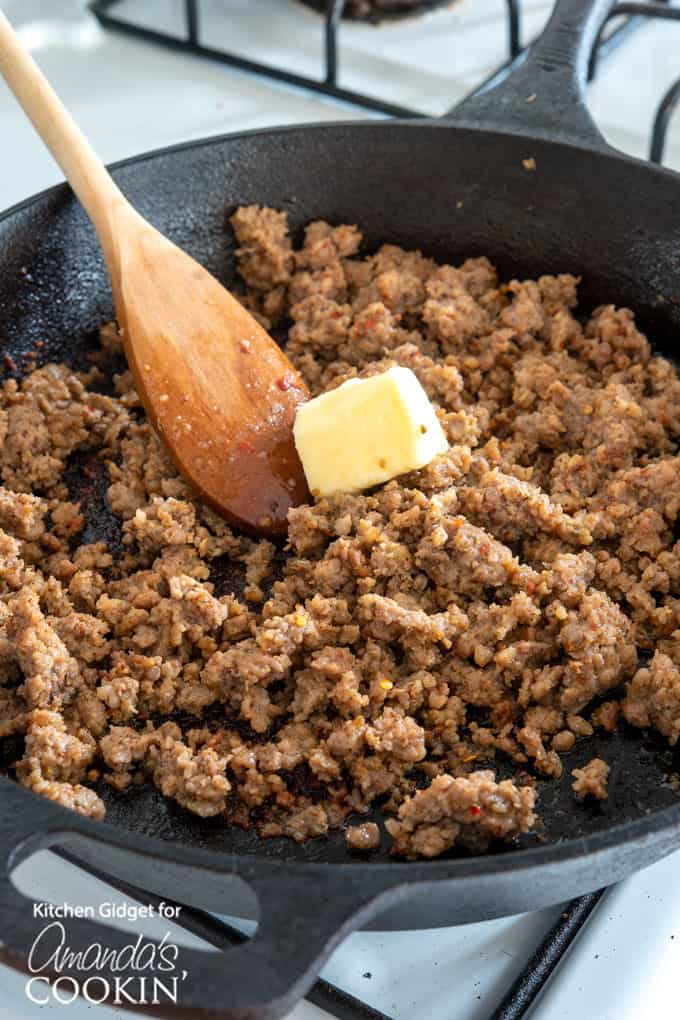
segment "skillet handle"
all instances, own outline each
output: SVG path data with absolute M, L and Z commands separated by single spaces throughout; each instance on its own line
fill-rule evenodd
M 313 983 L 325 961 L 340 940 L 382 908 L 397 901 L 406 890 L 386 877 L 350 867 L 340 883 L 335 870 L 307 863 L 304 869 L 288 868 L 280 862 L 225 854 L 219 871 L 214 871 L 216 853 L 207 854 L 200 881 L 209 892 L 213 888 L 217 900 L 228 875 L 239 875 L 256 894 L 261 907 L 257 933 L 248 941 L 220 952 L 177 946 L 169 933 L 159 941 L 112 928 L 96 919 L 40 917 L 41 903 L 22 894 L 11 880 L 12 870 L 35 851 L 56 845 L 76 851 L 85 844 L 95 845 L 105 868 L 108 849 L 126 846 L 126 833 L 118 841 L 114 832 L 20 789 L 12 781 L 0 779 L 0 961 L 26 974 L 27 1010 L 31 1003 L 56 1006 L 79 995 L 92 1004 L 108 1004 L 130 1009 L 142 1006 L 144 1014 L 174 1020 L 275 1020 L 286 1015 Z M 196 881 L 196 865 L 187 863 L 182 874 L 182 848 L 173 848 L 172 860 L 176 863 L 177 898 L 181 903 L 184 882 Z M 171 861 L 164 857 L 160 863 L 168 870 Z M 136 954 L 128 947 L 141 940 Z M 98 945 L 107 957 L 95 952 Z
M 585 95 L 589 59 L 601 28 L 615 0 L 556 0 L 555 8 L 542 34 L 518 60 L 514 70 L 503 81 L 469 97 L 447 114 L 444 119 L 458 126 L 495 130 L 505 133 L 528 135 L 538 139 L 565 143 L 602 151 L 611 151 L 587 109 Z

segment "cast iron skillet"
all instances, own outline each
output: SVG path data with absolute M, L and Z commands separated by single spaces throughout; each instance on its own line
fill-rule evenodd
M 620 155 L 606 146 L 585 109 L 582 93 L 588 52 L 612 0 L 561 0 L 549 26 L 520 69 L 502 87 L 470 100 L 444 121 L 324 124 L 243 134 L 173 148 L 119 165 L 114 176 L 142 213 L 228 283 L 234 280 L 232 250 L 225 234 L 225 206 L 255 201 L 286 209 L 296 230 L 312 218 L 361 224 L 369 248 L 388 240 L 448 260 L 484 252 L 494 259 L 504 276 L 566 271 L 582 273 L 585 305 L 611 299 L 633 307 L 657 348 L 673 356 L 680 323 L 680 248 L 680 184 L 676 175 Z M 309 843 L 267 842 L 191 817 L 148 791 L 110 798 L 107 823 L 87 821 L 0 778 L 0 899 L 5 961 L 25 969 L 28 949 L 44 922 L 33 918 L 29 904 L 10 879 L 13 868 L 38 848 L 58 845 L 115 876 L 195 906 L 253 916 L 245 886 L 258 896 L 260 924 L 254 940 L 225 954 L 182 950 L 181 1005 L 169 1015 L 220 1018 L 281 1017 L 306 990 L 331 950 L 351 929 L 370 923 L 379 928 L 456 924 L 535 909 L 609 884 L 680 846 L 680 807 L 663 777 L 676 766 L 664 743 L 638 732 L 594 739 L 567 758 L 568 770 L 600 752 L 612 765 L 611 796 L 601 809 L 576 806 L 567 783 L 546 785 L 539 801 L 544 833 L 511 851 L 414 863 L 349 858 L 340 838 Z M 44 358 L 81 363 L 97 325 L 112 315 L 108 285 L 93 233 L 68 189 L 61 185 L 13 209 L 0 220 L 0 338 L 14 360 L 41 339 Z M 68 922 L 68 943 L 75 951 L 101 939 L 110 948 L 130 940 L 119 932 L 82 920 Z M 104 536 L 115 543 L 115 528 L 91 513 L 85 540 Z M 535 171 L 522 163 L 533 157 Z

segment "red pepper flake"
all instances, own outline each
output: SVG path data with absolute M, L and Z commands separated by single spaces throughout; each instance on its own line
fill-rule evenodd
M 244 451 L 249 452 L 254 452 L 255 448 L 253 444 L 248 440 L 241 440 L 239 443 L 239 448 Z
M 286 392 L 294 386 L 295 382 L 295 378 L 292 373 L 286 372 L 283 376 L 278 379 L 276 384 L 280 390 Z
M 239 345 L 240 350 L 244 353 L 250 353 L 252 349 L 252 346 L 249 340 L 242 340 Z
M 489 545 L 486 543 L 482 543 L 479 548 L 480 556 L 484 557 L 488 556 L 489 552 Z
M 364 330 L 370 330 L 375 328 L 377 320 L 375 317 L 369 317 L 363 322 Z
M 481 806 L 474 804 L 470 808 L 470 814 L 476 817 L 481 814 Z
M 3 353 L 3 363 L 6 369 L 13 372 L 17 370 L 17 365 L 13 358 L 7 353 Z
M 536 584 L 532 581 L 528 581 L 526 587 L 527 592 L 531 597 L 535 593 L 536 589 Z

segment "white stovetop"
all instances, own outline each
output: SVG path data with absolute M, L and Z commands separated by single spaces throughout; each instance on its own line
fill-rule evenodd
M 106 161 L 190 138 L 277 123 L 366 116 L 360 112 L 214 65 L 102 32 L 79 0 L 6 0 L 1 4 Z M 433 932 L 352 935 L 335 953 L 324 970 L 324 977 L 398 1020 L 482 1020 L 487 1017 L 560 908 L 536 914 Z M 610 891 L 534 1010 L 534 1020 L 669 1020 L 677 1015 L 676 981 L 680 959 L 680 854 L 676 854 Z M 351 75 L 350 84 L 438 114 L 487 75 L 504 57 L 503 0 L 462 0 L 455 7 L 415 21 L 376 30 L 363 26 L 343 27 L 343 65 Z M 591 108 L 611 143 L 644 157 L 654 105 L 680 70 L 680 25 L 646 26 L 609 61 L 591 92 Z M 204 0 L 204 30 L 212 43 L 265 55 L 272 62 L 283 60 L 292 42 L 300 70 L 318 70 L 319 19 L 284 0 Z M 61 178 L 60 174 L 5 90 L 0 85 L 0 210 Z M 37 898 L 72 903 L 120 902 L 121 896 L 44 852 L 22 867 L 21 884 Z M 121 1016 L 116 1010 L 79 1004 L 39 1008 L 28 1001 L 21 976 L 0 966 L 0 1020 L 32 1020 L 60 1012 L 69 1020 Z M 142 12 L 146 23 L 179 24 L 180 0 L 126 0 L 120 10 Z M 551 4 L 545 0 L 524 0 L 528 35 L 541 28 Z M 680 112 L 670 134 L 666 163 L 680 169 Z M 316 1020 L 328 1014 L 303 1002 L 291 1016 L 297 1020 Z M 160 935 L 173 925 L 148 922 L 143 930 Z

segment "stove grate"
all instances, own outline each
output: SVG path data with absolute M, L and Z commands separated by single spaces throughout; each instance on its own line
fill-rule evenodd
M 662 19 L 680 21 L 680 7 L 672 5 L 671 0 L 642 0 L 642 2 L 621 2 L 614 5 L 602 27 L 591 56 L 589 71 L 589 79 L 594 77 L 598 61 L 611 45 L 612 39 L 626 27 L 642 24 L 648 19 Z M 658 105 L 653 123 L 650 142 L 649 157 L 651 161 L 658 164 L 662 162 L 668 128 L 672 116 L 680 101 L 680 77 L 668 90 Z M 619 17 L 624 17 L 623 25 L 607 36 L 607 26 L 610 21 Z
M 488 1020 L 522 1020 L 541 992 L 598 905 L 607 890 L 603 889 L 577 898 L 570 902 L 540 943 L 495 1010 Z
M 341 17 L 346 0 L 326 0 L 326 12 L 324 16 L 324 56 L 325 78 L 316 79 L 284 67 L 271 65 L 242 56 L 237 53 L 206 46 L 200 39 L 200 0 L 184 0 L 185 37 L 180 37 L 133 23 L 113 13 L 122 0 L 90 0 L 90 8 L 102 26 L 155 44 L 208 59 L 376 112 L 398 117 L 420 117 L 426 115 L 421 111 L 339 85 L 340 46 L 339 41 Z M 641 0 L 641 2 L 619 2 L 612 8 L 601 30 L 590 59 L 589 80 L 593 79 L 600 61 L 612 53 L 648 19 L 661 18 L 680 21 L 680 8 L 673 5 L 672 0 Z M 505 0 L 509 59 L 495 70 L 474 92 L 480 92 L 501 81 L 508 75 L 522 52 L 521 29 L 521 0 Z M 653 123 L 650 147 L 650 160 L 661 164 L 670 119 L 680 100 L 680 78 L 660 101 Z M 612 28 L 609 23 L 618 18 L 618 23 Z
M 325 77 L 320 80 L 296 72 L 288 68 L 276 66 L 246 58 L 237 53 L 205 46 L 200 40 L 200 19 L 199 0 L 184 0 L 184 15 L 185 37 L 181 38 L 159 30 L 137 25 L 113 13 L 122 0 L 90 0 L 90 8 L 102 26 L 169 48 L 199 56 L 319 94 L 373 111 L 399 117 L 420 117 L 425 115 L 423 111 L 393 103 L 386 98 L 377 97 L 343 87 L 339 83 L 339 68 L 341 17 L 346 0 L 326 0 L 326 12 L 324 16 L 324 55 Z M 509 67 L 522 51 L 521 32 L 521 0 L 504 0 L 506 8 L 508 51 L 508 60 L 504 67 Z
M 552 927 L 541 941 L 500 1002 L 489 1015 L 489 1020 L 522 1020 L 533 1005 L 607 891 L 601 890 L 575 899 L 568 904 Z M 140 889 L 82 862 L 78 857 L 65 850 L 55 850 L 58 856 L 108 885 L 131 900 L 158 908 L 162 901 L 167 904 L 181 907 L 181 913 L 173 923 L 220 950 L 224 950 L 248 940 L 240 930 L 208 912 L 182 904 Z M 332 984 L 319 978 L 307 994 L 306 999 L 339 1020 L 392 1020 L 392 1018 Z

